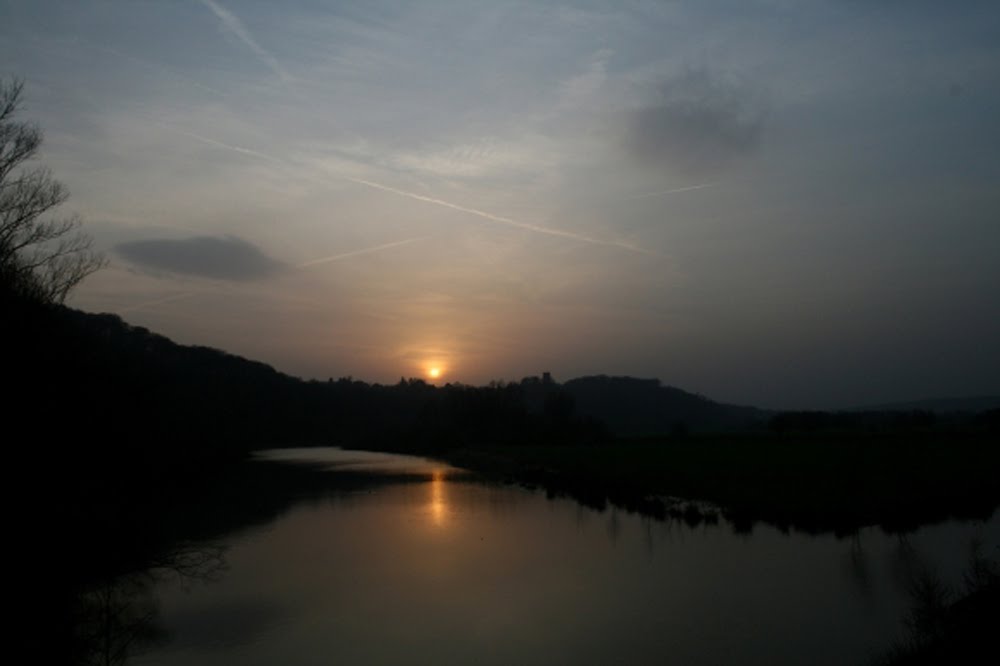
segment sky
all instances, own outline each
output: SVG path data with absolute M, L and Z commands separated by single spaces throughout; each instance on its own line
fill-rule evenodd
M 774 408 L 832 408 L 936 397 L 1000 394 L 1000 5 L 995 2 L 797 0 L 674 2 L 352 2 L 220 0 L 0 0 L 0 76 L 26 80 L 21 118 L 39 123 L 46 138 L 39 158 L 72 193 L 60 213 L 78 213 L 110 264 L 80 285 L 67 302 L 86 311 L 110 312 L 183 343 L 213 346 L 306 378 L 350 377 L 386 383 L 440 369 L 439 382 L 483 383 L 551 372 L 558 381 L 590 374 L 646 376 L 726 402 Z

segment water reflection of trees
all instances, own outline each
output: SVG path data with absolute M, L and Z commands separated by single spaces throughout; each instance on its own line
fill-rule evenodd
M 159 610 L 154 591 L 157 585 L 169 579 L 178 579 L 184 584 L 216 581 L 226 567 L 222 547 L 210 544 L 180 544 L 158 559 L 145 571 L 129 573 L 92 584 L 77 595 L 74 612 L 76 662 L 82 666 L 109 666 L 123 664 L 133 655 L 168 639 L 168 634 L 159 624 Z
M 145 646 L 158 643 L 164 636 L 162 629 L 157 626 L 158 608 L 152 593 L 152 582 L 146 574 L 134 574 L 106 581 L 79 594 L 77 601 L 75 622 L 77 651 L 77 663 L 89 665 L 106 665 L 123 664 L 134 651 Z
M 252 462 L 229 469 L 223 477 L 211 477 L 205 485 L 174 488 L 156 503 L 136 494 L 118 499 L 113 512 L 102 506 L 86 506 L 78 512 L 84 517 L 71 531 L 90 544 L 67 563 L 72 575 L 54 584 L 53 607 L 69 611 L 70 627 L 52 626 L 54 647 L 71 654 L 57 661 L 92 666 L 128 663 L 130 656 L 171 638 L 160 628 L 155 593 L 159 584 L 172 579 L 184 585 L 215 581 L 227 570 L 221 546 L 213 545 L 235 531 L 275 521 L 297 504 L 322 501 L 350 502 L 361 493 L 384 485 L 429 482 L 428 474 L 399 473 L 383 474 L 365 471 L 339 472 L 303 465 Z
M 870 600 L 873 595 L 873 579 L 868 554 L 864 546 L 860 530 L 851 535 L 847 558 L 847 576 L 863 599 Z
M 993 663 L 997 658 L 996 620 L 1000 615 L 1000 561 L 986 554 L 981 536 L 977 535 L 970 543 L 967 563 L 960 585 L 949 584 L 940 571 L 926 563 L 907 538 L 898 541 L 894 559 L 898 561 L 897 575 L 904 580 L 910 601 L 909 608 L 901 620 L 906 633 L 894 641 L 887 651 L 873 658 L 872 663 L 890 666 L 906 664 L 971 663 Z

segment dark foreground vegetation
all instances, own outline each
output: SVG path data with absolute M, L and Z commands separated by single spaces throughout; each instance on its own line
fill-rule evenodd
M 975 544 L 960 589 L 951 589 L 931 570 L 926 569 L 916 572 L 910 583 L 911 608 L 905 619 L 906 635 L 894 643 L 890 649 L 871 662 L 879 666 L 912 666 L 936 664 L 965 664 L 988 663 L 996 651 L 996 636 L 997 622 L 1000 617 L 1000 561 L 992 559 L 983 552 L 982 544 Z

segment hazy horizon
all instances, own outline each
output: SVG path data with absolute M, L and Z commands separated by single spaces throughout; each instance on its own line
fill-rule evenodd
M 112 264 L 80 285 L 68 304 L 87 310 L 112 312 L 182 343 L 215 346 L 306 378 L 353 377 L 386 384 L 413 376 L 473 384 L 551 372 L 557 380 L 596 374 L 648 377 L 725 402 L 772 408 L 834 408 L 953 396 L 1000 395 L 1000 42 L 1000 8 L 993 3 L 865 3 L 843 0 L 688 3 L 572 3 L 442 2 L 405 6 L 377 2 L 279 3 L 191 0 L 173 3 L 9 1 L 0 5 L 0 76 L 26 79 L 21 117 L 38 123 L 46 135 L 40 159 L 72 193 L 61 213 L 78 212 Z

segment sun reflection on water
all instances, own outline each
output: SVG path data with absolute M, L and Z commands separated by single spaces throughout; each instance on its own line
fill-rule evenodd
M 443 528 L 447 526 L 450 511 L 447 500 L 445 488 L 446 482 L 446 476 L 444 470 L 435 470 L 432 474 L 430 486 L 430 497 L 429 510 L 431 521 L 436 528 Z

